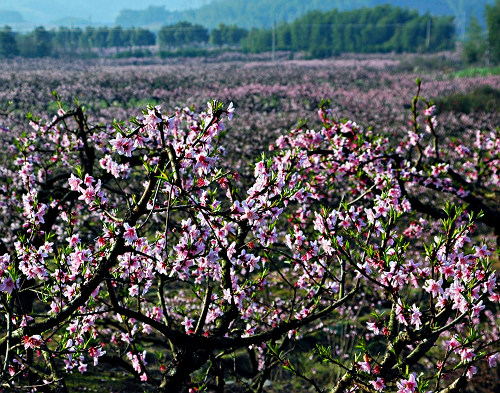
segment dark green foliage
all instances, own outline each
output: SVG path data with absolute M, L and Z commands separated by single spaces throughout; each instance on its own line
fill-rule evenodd
M 270 51 L 272 48 L 272 34 L 271 30 L 261 29 L 252 28 L 246 38 L 242 41 L 242 45 L 244 49 L 254 53 L 264 51 Z
M 138 46 L 148 46 L 155 45 L 156 41 L 156 38 L 154 34 L 150 31 L 146 29 L 140 28 L 139 28 L 134 31 L 134 33 L 132 37 L 132 41 L 133 45 Z
M 43 26 L 39 26 L 30 33 L 26 34 L 17 34 L 17 43 L 19 50 L 20 55 L 27 57 L 44 57 L 52 55 L 53 43 L 53 32 L 47 31 Z
M 453 94 L 438 100 L 436 102 L 437 107 L 442 111 L 457 112 L 466 113 L 466 114 L 474 112 L 500 112 L 500 90 L 494 88 L 490 86 L 485 85 L 476 88 L 467 93 L 461 93 Z
M 125 35 L 123 30 L 121 26 L 117 26 L 112 28 L 111 28 L 108 33 L 107 40 L 107 46 L 110 47 L 121 47 L 125 46 Z
M 79 46 L 80 38 L 83 33 L 81 29 L 71 29 L 63 27 L 60 27 L 54 34 L 53 38 L 54 46 L 57 52 L 61 53 L 68 52 L 75 52 Z
M 42 27 L 37 28 L 31 32 L 20 34 L 15 34 L 11 32 L 10 28 L 5 28 L 0 31 L 0 56 L 8 56 L 20 54 L 21 56 L 28 57 L 60 56 L 66 54 L 80 54 L 87 58 L 91 53 L 93 49 L 116 48 L 130 48 L 138 46 L 151 46 L 156 44 L 156 36 L 151 31 L 141 28 L 123 29 L 119 26 L 110 28 L 106 27 L 92 28 L 94 27 L 87 27 L 83 30 L 79 28 L 73 28 L 61 27 L 56 30 L 46 30 Z
M 158 41 L 161 48 L 170 47 L 177 47 L 195 44 L 203 44 L 208 42 L 209 38 L 209 34 L 207 29 L 201 25 L 193 24 L 184 21 L 173 25 L 163 26 L 158 33 Z
M 498 62 L 500 61 L 500 0 L 496 0 L 494 4 L 490 6 L 486 6 L 486 18 L 488 30 L 489 51 L 492 59 Z
M 0 30 L 0 57 L 5 57 L 16 56 L 19 52 L 16 41 L 15 36 L 10 27 L 6 26 Z
M 92 46 L 96 47 L 103 48 L 107 46 L 108 40 L 109 29 L 105 27 L 100 27 L 93 31 L 93 32 L 90 38 L 91 42 L 92 42 Z
M 205 58 L 211 57 L 215 57 L 219 55 L 225 51 L 224 49 L 219 49 L 213 50 L 202 48 L 180 48 L 173 50 L 162 50 L 158 53 L 159 57 L 164 59 L 169 58 L 186 58 L 207 57 Z
M 221 24 L 216 28 L 212 29 L 210 33 L 210 44 L 221 46 L 222 45 L 236 45 L 240 44 L 241 40 L 248 35 L 248 30 L 239 27 L 235 25 L 227 26 L 229 25 Z
M 485 41 L 484 32 L 477 18 L 476 19 L 473 15 L 470 19 L 469 24 L 467 30 L 467 38 L 463 45 L 463 53 L 464 61 L 469 64 L 474 64 L 478 63 L 483 60 L 485 55 L 486 45 Z
M 455 48 L 455 29 L 452 17 L 438 17 L 427 14 L 421 15 L 416 11 L 385 5 L 372 8 L 363 8 L 355 10 L 341 12 L 334 10 L 326 12 L 312 11 L 300 18 L 288 24 L 284 23 L 278 25 L 276 33 L 276 49 L 283 50 L 306 51 L 313 57 L 325 57 L 344 52 L 370 53 L 375 52 L 432 52 Z M 272 29 L 252 29 L 247 37 L 243 42 L 243 46 L 247 51 L 256 52 L 267 51 L 271 49 L 272 37 Z
M 112 56 L 114 57 L 112 58 L 118 58 L 116 59 L 123 58 L 127 58 L 132 57 L 137 58 L 152 57 L 153 55 L 150 51 L 146 49 L 144 50 L 138 49 L 134 49 L 136 50 L 127 50 L 118 52 Z

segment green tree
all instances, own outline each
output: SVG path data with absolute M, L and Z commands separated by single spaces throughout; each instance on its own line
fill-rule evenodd
M 486 19 L 488 31 L 488 36 L 489 50 L 491 58 L 495 61 L 500 61 L 500 0 L 496 0 L 496 2 L 490 6 L 486 5 Z
M 199 24 L 192 25 L 189 44 L 204 44 L 208 42 L 209 40 L 209 34 L 208 29 L 203 26 Z
M 0 30 L 0 57 L 6 57 L 15 56 L 19 54 L 19 52 L 14 34 L 9 26 L 6 26 Z
M 210 31 L 210 35 L 209 42 L 213 45 L 221 46 L 225 44 L 225 43 L 223 39 L 223 30 L 225 26 L 224 24 L 220 24 L 217 28 L 215 28 Z
M 272 34 L 271 30 L 252 28 L 247 37 L 242 41 L 242 45 L 243 49 L 252 52 L 270 51 L 272 47 Z
M 209 35 L 208 31 L 205 27 L 198 24 L 194 25 L 186 21 L 182 21 L 173 25 L 163 26 L 158 33 L 158 40 L 160 47 L 164 48 L 167 47 L 176 47 L 197 44 L 207 43 L 209 40 Z
M 193 34 L 193 30 L 194 26 L 190 23 L 185 21 L 184 22 L 180 22 L 173 26 L 174 30 L 174 41 L 177 46 L 181 46 L 186 45 L 192 41 Z
M 100 27 L 94 31 L 92 35 L 92 46 L 98 48 L 103 48 L 107 47 L 108 41 L 109 29 L 106 27 Z
M 231 25 L 219 24 L 218 27 L 211 30 L 210 35 L 209 42 L 214 45 L 239 45 L 242 39 L 248 35 L 248 31 L 235 25 Z
M 79 46 L 84 49 L 88 51 L 90 50 L 90 48 L 94 47 L 93 39 L 95 28 L 89 26 L 84 29 L 79 37 Z
M 160 48 L 165 48 L 173 46 L 176 46 L 175 37 L 175 31 L 173 27 L 174 26 L 162 26 L 159 31 L 158 34 L 158 41 Z
M 54 50 L 58 52 L 67 52 L 71 50 L 71 30 L 66 27 L 59 27 L 55 32 L 53 36 L 53 40 Z
M 52 39 L 55 34 L 48 31 L 42 26 L 37 27 L 31 32 L 24 34 L 18 36 L 18 45 L 20 54 L 25 57 L 43 57 L 52 55 L 53 45 L 53 39 Z
M 431 17 L 430 27 L 431 25 L 430 43 L 429 41 L 430 46 L 428 50 L 433 52 L 445 50 L 451 50 L 455 48 L 456 29 L 453 16 L 452 16 L 438 18 L 436 17 Z
M 52 52 L 53 47 L 52 40 L 52 33 L 48 31 L 42 26 L 36 28 L 33 32 L 33 45 L 36 57 L 50 56 Z
M 284 50 L 288 50 L 292 49 L 292 44 L 291 29 L 289 24 L 283 24 L 278 26 L 276 33 L 276 45 L 278 49 Z
M 83 32 L 81 28 L 75 28 L 70 30 L 70 39 L 71 51 L 73 52 L 77 51 L 80 46 L 79 44 L 80 42 L 80 37 L 82 36 Z
M 132 38 L 133 40 L 133 45 L 138 46 L 148 46 L 155 45 L 156 41 L 156 38 L 154 34 L 150 31 L 146 29 L 141 28 L 137 28 L 139 29 L 136 29 Z
M 135 28 L 131 27 L 133 28 L 125 29 L 123 30 L 121 35 L 122 39 L 122 45 L 120 46 L 132 47 L 133 45 L 133 38 L 135 34 Z
M 248 34 L 248 31 L 235 25 L 231 25 L 229 26 L 225 26 L 224 32 L 223 35 L 223 39 L 227 45 L 236 45 L 240 44 L 241 40 Z
M 107 39 L 107 46 L 110 47 L 120 47 L 125 46 L 124 41 L 123 30 L 121 26 L 116 26 L 112 28 L 109 31 Z

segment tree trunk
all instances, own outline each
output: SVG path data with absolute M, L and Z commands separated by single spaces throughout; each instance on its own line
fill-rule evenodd
M 192 373 L 202 367 L 208 360 L 210 356 L 210 352 L 206 350 L 190 350 L 182 349 L 177 352 L 175 358 L 168 367 L 164 375 L 158 391 L 162 393 L 170 393 L 174 392 L 179 393 L 187 393 L 190 385 L 190 377 Z

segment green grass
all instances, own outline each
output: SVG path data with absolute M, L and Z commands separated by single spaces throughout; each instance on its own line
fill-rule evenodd
M 473 67 L 454 72 L 450 74 L 451 77 L 456 78 L 479 77 L 483 77 L 491 75 L 500 75 L 500 66 L 495 67 Z

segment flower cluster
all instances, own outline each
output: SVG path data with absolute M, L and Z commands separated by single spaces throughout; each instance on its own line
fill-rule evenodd
M 262 155 L 244 176 L 223 161 L 226 150 L 221 144 L 226 119 L 234 119 L 235 107 L 212 100 L 201 114 L 188 107 L 165 113 L 160 106 L 150 106 L 129 124 L 115 122 L 112 127 L 88 127 L 82 110 L 62 111 L 48 123 L 33 121 L 33 135 L 11 148 L 17 156 L 11 166 L 2 169 L 3 212 L 11 218 L 0 230 L 7 244 L 0 258 L 1 302 L 10 321 L 1 342 L 7 343 L 8 358 L 30 365 L 28 371 L 12 361 L 13 385 L 16 373 L 27 373 L 44 383 L 59 383 L 58 371 L 50 375 L 31 366 L 46 363 L 49 371 L 64 363 L 64 372 L 86 372 L 88 367 L 116 357 L 142 381 L 166 390 L 193 388 L 186 378 L 207 363 L 206 379 L 221 375 L 225 353 L 248 347 L 258 372 L 269 370 L 278 362 L 299 373 L 282 355 L 306 334 L 324 333 L 338 344 L 332 349 L 317 349 L 323 359 L 348 372 L 335 383 L 334 391 L 351 391 L 360 385 L 378 391 L 423 392 L 429 379 L 439 388 L 450 378 L 471 378 L 483 358 L 493 367 L 499 355 L 492 345 L 498 339 L 497 312 L 500 298 L 489 245 L 476 237 L 474 220 L 480 216 L 448 203 L 434 210 L 417 189 L 449 194 L 458 199 L 474 193 L 467 181 L 457 188 L 454 163 L 446 162 L 438 147 L 423 155 L 424 144 L 436 137 L 435 107 L 423 109 L 430 131 L 422 136 L 416 126 L 409 141 L 393 148 L 389 140 L 349 120 L 336 121 L 330 108 L 319 109 L 321 125 L 316 131 L 303 124 L 278 138 L 268 156 Z M 478 148 L 494 155 L 498 148 L 494 139 L 477 139 Z M 154 360 L 148 342 L 162 343 Z M 482 170 L 495 172 L 488 161 Z M 44 317 L 28 310 L 46 310 Z M 169 362 L 168 373 L 162 363 Z

